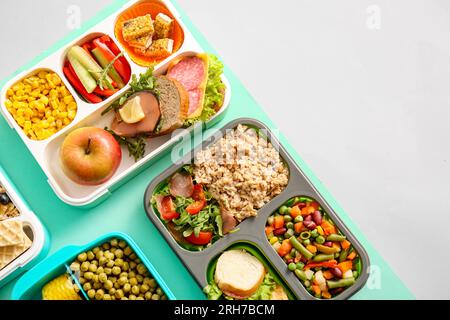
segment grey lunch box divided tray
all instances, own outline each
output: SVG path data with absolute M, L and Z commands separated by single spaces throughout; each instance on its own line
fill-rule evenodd
M 346 236 L 360 256 L 362 264 L 362 271 L 355 284 L 348 288 L 333 299 L 340 300 L 348 299 L 363 287 L 367 280 L 370 262 L 367 252 L 321 195 L 266 125 L 259 121 L 249 118 L 241 118 L 233 121 L 224 126 L 218 132 L 207 139 L 199 146 L 177 163 L 170 167 L 151 182 L 146 190 L 144 198 L 144 204 L 147 215 L 188 269 L 202 289 L 208 285 L 207 274 L 210 266 L 220 254 L 236 243 L 250 243 L 256 247 L 285 281 L 288 287 L 299 300 L 316 299 L 306 289 L 293 272 L 289 271 L 286 264 L 269 243 L 265 234 L 265 226 L 268 218 L 281 206 L 290 199 L 297 196 L 309 197 L 317 201 L 342 233 Z M 202 251 L 189 251 L 179 245 L 168 230 L 150 203 L 155 188 L 162 182 L 170 177 L 185 165 L 193 163 L 194 155 L 216 142 L 217 134 L 224 133 L 228 130 L 236 128 L 240 124 L 246 125 L 262 130 L 288 167 L 289 171 L 289 183 L 282 193 L 274 198 L 260 209 L 256 217 L 246 219 L 237 226 L 239 230 L 223 237 Z

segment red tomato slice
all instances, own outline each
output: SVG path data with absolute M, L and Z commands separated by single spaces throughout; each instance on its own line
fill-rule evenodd
M 211 231 L 203 232 L 204 231 L 200 232 L 198 237 L 197 238 L 193 232 L 189 237 L 184 238 L 186 239 L 186 240 L 192 244 L 197 245 L 205 245 L 209 243 L 211 241 L 213 234 Z
M 205 193 L 204 192 L 203 188 L 201 184 L 196 184 L 194 187 L 194 192 L 193 190 L 192 198 L 196 201 L 206 201 Z
M 196 201 L 190 205 L 186 207 L 186 210 L 189 214 L 194 215 L 198 214 L 205 206 L 206 205 L 206 201 L 204 200 L 198 200 L 200 201 Z
M 175 207 L 172 200 L 170 196 L 165 196 L 161 203 L 161 215 L 164 220 L 169 221 L 174 220 L 172 219 L 177 219 L 180 215 L 179 213 L 175 211 Z

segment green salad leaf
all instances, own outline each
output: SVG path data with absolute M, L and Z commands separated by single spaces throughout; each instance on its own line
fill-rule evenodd
M 204 105 L 202 113 L 199 117 L 191 119 L 187 119 L 184 124 L 184 127 L 188 127 L 194 124 L 199 121 L 205 122 L 207 121 L 216 114 L 216 107 L 222 104 L 224 99 L 226 86 L 223 83 L 221 77 L 224 71 L 224 66 L 222 62 L 213 54 L 209 54 L 209 63 L 208 80 L 206 90 Z
M 272 275 L 268 272 L 267 272 L 262 283 L 256 292 L 250 297 L 244 300 L 271 300 L 272 293 L 276 288 L 277 284 Z M 203 291 L 207 296 L 208 300 L 218 300 L 223 297 L 228 300 L 235 300 L 231 297 L 223 295 L 223 293 L 217 285 L 212 279 L 208 286 L 205 287 Z

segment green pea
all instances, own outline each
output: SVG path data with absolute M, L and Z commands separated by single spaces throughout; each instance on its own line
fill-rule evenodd
M 110 241 L 110 245 L 113 247 L 117 247 L 118 245 L 118 240 L 117 239 L 113 239 Z
M 122 299 L 120 298 L 124 297 L 124 293 L 123 290 L 120 289 L 116 291 L 115 296 L 117 299 Z
M 144 296 L 145 300 L 151 300 L 152 294 L 151 292 L 146 292 Z
M 300 215 L 299 215 L 295 217 L 294 222 L 296 223 L 303 222 L 303 217 Z
M 93 252 L 92 251 L 88 251 L 87 254 L 87 259 L 91 261 L 92 260 L 96 257 L 95 256 Z
M 92 252 L 95 254 L 97 254 L 98 251 L 100 251 L 100 248 L 98 247 L 96 247 L 92 249 Z
M 288 209 L 288 207 L 283 205 L 283 207 L 282 205 L 279 209 L 279 213 L 282 215 L 285 215 Z
M 94 299 L 95 297 L 95 293 L 97 292 L 93 289 L 90 289 L 87 293 L 87 294 L 90 299 Z
M 103 287 L 102 283 L 98 282 L 95 282 L 93 286 L 94 289 L 97 290 L 102 288 Z
M 138 295 L 140 292 L 140 290 L 138 286 L 136 285 L 135 285 L 131 288 L 131 292 L 136 295 Z
M 133 253 L 133 249 L 132 251 L 131 247 L 128 246 L 124 249 L 123 253 L 124 251 L 125 256 L 129 256 Z
M 103 299 L 105 292 L 104 294 L 104 290 L 100 289 L 95 293 L 95 299 L 98 300 L 103 300 Z
M 136 278 L 130 278 L 129 281 L 130 285 L 135 286 L 139 283 L 138 282 Z
M 79 254 L 77 258 L 80 262 L 85 262 L 87 259 L 87 255 L 84 251 L 84 253 Z
M 156 295 L 157 293 L 159 296 L 163 295 L 163 293 L 162 289 L 158 287 L 156 291 Z
M 120 279 L 119 277 L 118 283 L 119 285 L 124 286 L 128 281 L 127 277 L 121 277 Z
M 87 261 L 86 261 L 82 263 L 80 268 L 82 272 L 85 272 L 89 270 L 90 263 Z
M 121 259 L 123 258 L 124 254 L 123 255 L 123 250 L 121 249 L 117 249 L 115 252 L 115 254 L 116 258 Z
M 284 238 L 287 239 L 288 239 L 294 235 L 294 230 L 292 229 L 288 229 L 284 234 Z
M 130 292 L 131 288 L 131 285 L 128 283 L 126 283 L 123 287 L 123 291 L 126 293 Z
M 291 222 L 292 221 L 292 217 L 289 215 L 285 215 L 284 217 L 284 221 L 287 222 Z
M 105 250 L 109 250 L 111 247 L 109 243 L 104 243 L 102 246 L 103 249 Z
M 319 236 L 314 240 L 319 244 L 321 244 L 325 243 L 326 239 L 322 236 L 321 235 Z
M 89 283 L 85 283 L 83 286 L 83 290 L 87 292 L 88 291 L 91 289 L 92 289 L 92 287 L 91 283 L 87 282 Z
M 104 300 L 109 300 L 107 301 L 112 300 L 112 298 L 110 294 L 104 294 L 103 299 Z
M 290 222 L 288 222 L 287 224 L 286 222 L 286 227 L 289 229 L 294 229 L 294 223 Z
M 152 296 L 152 300 L 160 300 L 160 296 L 157 294 L 153 294 Z
M 112 281 L 108 279 L 104 284 L 104 288 L 107 290 L 109 290 L 113 288 L 113 283 Z
M 124 240 L 120 240 L 118 244 L 119 247 L 123 249 L 124 248 L 128 245 L 127 244 Z
M 92 279 L 94 274 L 91 272 L 85 272 L 84 274 L 84 278 L 88 280 L 91 280 Z
M 114 275 L 118 275 L 122 272 L 121 271 L 120 267 L 116 266 L 115 265 L 112 269 L 112 274 Z
M 91 263 L 89 266 L 89 270 L 90 272 L 94 272 L 94 274 L 97 270 L 97 266 L 95 264 Z
M 143 284 L 140 289 L 141 293 L 142 293 L 146 294 L 145 293 L 150 290 L 150 288 L 147 284 Z
M 136 278 L 138 282 L 139 283 L 143 283 L 144 279 L 145 278 L 141 275 L 137 275 Z
M 295 271 L 296 269 L 296 264 L 295 263 L 291 263 L 288 265 L 288 269 L 291 271 Z
M 304 241 L 303 239 L 303 244 L 306 245 L 306 246 L 311 244 L 311 243 L 310 239 L 305 239 Z
M 97 251 L 95 254 L 97 260 L 101 260 L 99 259 L 104 256 L 104 252 L 102 251 Z

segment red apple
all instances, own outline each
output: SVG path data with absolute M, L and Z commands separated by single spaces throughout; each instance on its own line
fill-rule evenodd
M 62 164 L 62 168 L 66 175 L 73 181 L 82 185 L 99 185 L 107 181 L 113 176 L 120 164 L 122 157 L 122 153 L 120 145 L 110 133 L 102 129 L 94 127 L 84 127 L 73 131 L 66 137 L 61 147 L 60 154 Z

